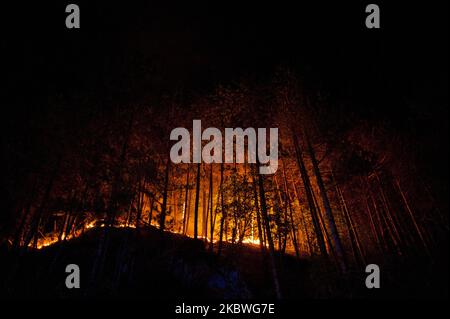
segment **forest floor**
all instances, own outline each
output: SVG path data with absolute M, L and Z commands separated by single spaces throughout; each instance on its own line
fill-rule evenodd
M 1 249 L 0 254 L 1 261 L 0 272 L 6 275 L 0 286 L 0 296 L 11 297 L 46 298 L 110 298 L 195 299 L 265 299 L 274 298 L 273 283 L 267 255 L 262 254 L 258 245 L 224 243 L 221 258 L 209 250 L 209 243 L 169 232 L 162 234 L 155 228 L 144 227 L 139 229 L 123 228 L 110 228 L 106 237 L 105 228 L 91 229 L 78 238 L 63 242 L 38 250 L 30 250 L 20 253 L 7 249 Z M 339 273 L 335 267 L 321 258 L 300 258 L 287 254 L 276 254 L 275 258 L 283 297 L 287 299 L 342 298 L 394 298 L 448 296 L 448 278 L 433 278 L 433 271 L 427 263 L 421 264 L 421 259 L 415 259 L 414 267 L 392 263 L 388 275 L 382 277 L 382 289 L 366 289 L 365 284 L 366 274 L 363 270 L 351 270 L 345 275 Z M 81 289 L 67 289 L 65 285 L 66 274 L 65 267 L 69 264 L 76 264 L 80 267 Z M 101 241 L 106 245 L 104 256 L 98 254 Z

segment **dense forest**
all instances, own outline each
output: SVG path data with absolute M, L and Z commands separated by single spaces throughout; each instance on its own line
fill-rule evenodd
M 10 53 L 8 103 L 11 113 L 2 124 L 2 193 L 7 195 L 1 206 L 0 246 L 2 278 L 0 288 L 4 296 L 65 295 L 56 281 L 38 286 L 68 260 L 84 264 L 87 282 L 82 294 L 114 295 L 141 289 L 137 282 L 151 276 L 154 282 L 183 287 L 186 294 L 208 295 L 203 288 L 188 288 L 190 280 L 205 281 L 210 286 L 218 283 L 214 275 L 204 278 L 204 273 L 215 270 L 224 278 L 239 277 L 218 296 L 295 298 L 302 297 L 424 297 L 448 295 L 448 150 L 448 94 L 441 92 L 448 82 L 448 75 L 436 75 L 430 85 L 426 76 L 413 80 L 387 69 L 396 62 L 406 69 L 421 51 L 402 64 L 382 49 L 395 41 L 382 36 L 363 40 L 361 29 L 351 36 L 362 41 L 362 49 L 345 41 L 342 56 L 331 38 L 353 26 L 348 21 L 326 38 L 328 45 L 307 35 L 303 46 L 287 58 L 269 57 L 272 51 L 254 61 L 260 42 L 245 44 L 247 35 L 261 36 L 250 26 L 240 38 L 223 40 L 245 48 L 244 58 L 231 52 L 233 69 L 220 60 L 220 55 L 196 46 L 198 26 L 187 19 L 170 25 L 177 19 L 157 20 L 155 28 L 143 18 L 134 20 L 134 13 L 115 8 L 111 15 L 125 14 L 124 30 L 103 31 L 112 22 L 102 21 L 93 34 L 79 33 L 50 49 L 53 39 L 67 31 L 56 31 L 42 40 L 29 38 L 26 44 L 8 36 L 3 42 L 21 53 Z M 170 131 L 178 126 L 192 129 L 192 120 L 202 120 L 202 127 L 217 127 L 224 133 L 226 127 L 278 128 L 278 171 L 272 175 L 259 174 L 255 163 L 174 164 L 170 159 Z M 364 288 L 365 266 L 373 263 L 380 266 L 386 290 L 370 295 Z M 367 54 L 376 59 L 370 66 L 352 60 L 372 44 L 379 49 Z M 229 52 L 214 40 L 206 47 Z M 206 20 L 217 30 L 223 26 L 212 17 Z M 180 263 L 192 266 L 180 276 Z M 247 26 L 242 14 L 236 23 Z M 385 67 L 376 57 L 390 60 Z M 275 47 L 283 41 L 279 39 L 270 44 Z M 240 34 L 238 28 L 225 33 Z M 296 58 L 298 50 L 306 52 Z M 428 63 L 441 63 L 439 58 Z M 209 270 L 201 270 L 204 262 Z

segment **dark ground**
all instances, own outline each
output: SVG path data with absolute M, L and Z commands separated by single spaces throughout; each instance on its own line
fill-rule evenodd
M 94 282 L 90 281 L 97 248 L 104 229 L 90 230 L 81 237 L 65 243 L 53 245 L 38 251 L 28 251 L 21 257 L 10 251 L 2 249 L 0 270 L 2 274 L 6 274 L 1 291 L 2 297 L 11 298 L 65 299 L 78 298 L 120 298 L 177 300 L 202 299 L 212 300 L 225 299 L 265 299 L 274 297 L 270 273 L 258 247 L 247 245 L 238 246 L 226 244 L 222 258 L 210 253 L 202 241 L 166 232 L 162 241 L 159 230 L 146 228 L 138 231 L 134 229 L 112 229 L 109 236 L 108 247 L 103 270 Z M 339 274 L 319 258 L 298 260 L 290 255 L 277 256 L 283 298 L 290 299 L 334 298 L 378 299 L 393 298 L 443 298 L 448 296 L 448 277 L 441 277 L 448 265 L 448 259 L 434 261 L 433 265 L 418 258 L 398 263 L 389 263 L 390 267 L 383 267 L 381 284 L 383 289 L 375 290 L 365 289 L 365 272 L 353 269 L 346 275 Z M 81 288 L 68 290 L 65 286 L 65 266 L 72 263 L 80 266 Z

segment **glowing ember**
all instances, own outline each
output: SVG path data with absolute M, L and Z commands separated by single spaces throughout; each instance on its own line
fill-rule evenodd
M 102 228 L 107 225 L 104 223 L 100 223 L 96 220 L 92 220 L 84 225 L 83 229 L 80 229 L 70 234 L 67 235 L 63 234 L 60 239 L 59 236 L 52 234 L 49 236 L 38 239 L 36 247 L 37 249 L 41 249 L 50 246 L 59 242 L 63 240 L 70 240 L 79 237 L 83 232 L 83 230 L 88 230 L 96 228 Z M 252 245 L 260 245 L 260 240 L 250 237 L 242 239 L 242 243 Z M 137 225 L 123 222 L 115 224 L 115 225 L 111 227 L 117 228 L 126 228 L 135 229 Z M 206 238 L 200 235 L 197 238 L 211 242 L 210 238 Z M 183 234 L 177 231 L 171 230 L 165 230 L 165 231 L 176 234 Z M 193 239 L 193 235 L 189 234 L 184 235 Z M 33 243 L 30 243 L 28 247 L 33 248 Z M 215 243 L 219 240 L 213 238 L 213 243 Z M 231 238 L 227 241 L 231 243 Z

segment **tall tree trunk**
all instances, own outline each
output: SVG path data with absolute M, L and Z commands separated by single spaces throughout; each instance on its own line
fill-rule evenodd
M 301 226 L 304 233 L 304 238 L 306 238 L 307 244 L 308 252 L 310 256 L 313 254 L 313 248 L 311 242 L 311 241 L 307 227 L 306 228 L 305 214 L 301 204 L 299 192 L 296 185 L 294 181 L 293 182 L 294 194 L 297 200 L 299 208 Z
M 168 190 L 169 180 L 170 162 L 170 158 L 169 156 L 166 162 L 165 179 L 165 181 L 163 193 L 163 201 L 161 209 L 160 220 L 160 231 L 163 232 L 165 228 L 165 224 L 167 205 L 167 200 Z
M 287 197 L 289 213 L 291 228 L 293 243 L 297 259 L 298 258 L 300 258 L 300 254 L 297 239 L 296 229 L 293 214 L 293 209 L 290 195 L 287 182 L 286 170 L 285 167 L 283 159 L 282 162 L 283 175 L 284 185 L 284 190 Z
M 308 204 L 312 219 L 314 230 L 315 231 L 319 247 L 321 252 L 324 257 L 328 257 L 328 255 L 324 239 L 324 235 L 321 230 L 319 218 L 316 207 L 314 203 L 311 186 L 308 174 L 304 163 L 303 158 L 302 150 L 298 142 L 297 138 L 295 134 L 293 134 L 294 143 L 296 154 L 297 161 L 299 168 L 301 177 L 305 188 L 305 192 Z
M 350 215 L 347 204 L 343 195 L 342 191 L 336 183 L 336 188 L 340 199 L 341 207 L 347 227 L 350 237 L 350 239 L 356 262 L 358 263 L 360 267 L 365 267 L 366 263 L 359 236 L 353 221 Z
M 200 194 L 200 173 L 201 165 L 202 164 L 198 163 L 197 168 L 196 188 L 195 208 L 194 209 L 194 238 L 197 239 L 198 237 L 198 213 Z
M 150 203 L 150 209 L 148 218 L 148 222 L 149 226 L 152 226 L 152 220 L 153 216 L 154 204 L 155 199 L 153 198 L 151 198 Z
M 322 209 L 319 204 L 315 194 L 313 190 L 312 192 L 313 198 L 315 206 L 316 206 L 320 224 L 322 232 L 324 235 L 326 245 L 328 253 L 332 256 L 334 260 L 337 267 L 340 267 L 339 264 L 338 258 L 333 248 L 333 244 L 327 229 L 323 216 Z
M 224 171 L 224 167 L 223 160 L 221 164 L 220 177 L 220 192 L 221 212 L 222 214 L 220 224 L 219 237 L 218 252 L 218 256 L 220 256 L 221 255 L 223 238 L 224 224 L 225 219 L 227 218 L 225 209 L 224 208 L 223 184 Z
M 13 238 L 13 247 L 16 249 L 20 247 L 24 234 L 24 229 L 28 218 L 30 214 L 31 208 L 33 203 L 37 185 L 37 179 L 33 178 L 31 190 L 28 193 L 26 197 L 26 204 L 22 206 L 19 210 L 17 210 L 18 214 L 21 210 L 22 211 L 22 215 L 21 220 L 18 227 L 15 232 Z
M 211 165 L 210 174 L 209 195 L 209 201 L 208 205 L 209 217 L 211 233 L 210 243 L 211 243 L 210 247 L 212 251 L 213 235 L 215 221 L 215 217 L 213 217 L 213 199 L 214 195 L 213 182 L 213 165 Z M 205 237 L 207 240 L 208 234 L 208 224 L 206 221 L 206 232 Z
M 393 228 L 388 221 L 386 216 L 382 213 L 382 209 L 378 207 L 376 199 L 372 191 L 367 176 L 366 183 L 368 192 L 371 199 L 372 204 L 374 208 L 379 221 L 381 231 L 381 235 L 385 246 L 385 251 L 389 250 L 388 249 L 388 243 L 385 234 L 386 230 L 387 232 L 396 252 L 399 256 L 403 254 L 396 237 L 391 228 Z
M 313 167 L 314 174 L 315 174 L 318 186 L 320 191 L 328 227 L 333 241 L 335 252 L 336 252 L 341 270 L 345 273 L 346 269 L 345 255 L 344 251 L 339 235 L 335 222 L 331 207 L 326 191 L 316 156 L 307 134 L 305 134 L 308 149 Z
M 372 234 L 375 239 L 376 244 L 381 255 L 382 253 L 383 255 L 384 249 L 383 245 L 381 242 L 380 236 L 377 229 L 374 218 L 373 217 L 372 211 L 370 207 L 369 201 L 366 195 L 364 199 L 365 201 L 366 209 L 369 220 L 370 221 Z
M 392 231 L 396 238 L 396 240 L 399 246 L 404 247 L 405 247 L 404 242 L 404 238 L 401 234 L 400 226 L 395 214 L 392 211 L 383 188 L 383 184 L 380 179 L 378 175 L 379 174 L 375 174 L 376 180 L 377 180 L 380 191 L 380 196 L 382 204 L 383 204 L 386 217 L 390 224 L 392 228 Z
M 183 234 L 185 235 L 187 230 L 187 226 L 188 208 L 189 210 L 188 202 L 189 184 L 189 174 L 190 170 L 188 165 L 187 170 L 186 178 L 185 195 L 184 205 L 183 218 Z
M 33 238 L 34 238 L 33 247 L 36 248 L 37 246 L 37 242 L 38 234 L 42 216 L 46 206 L 50 197 L 51 192 L 53 188 L 54 182 L 59 171 L 60 170 L 61 156 L 59 156 L 56 163 L 55 167 L 52 173 L 49 178 L 46 188 L 39 207 L 38 207 L 36 212 L 33 217 L 30 229 L 24 243 L 24 249 L 26 249 Z
M 419 226 L 407 200 L 398 180 L 397 179 L 395 182 L 403 201 L 407 211 L 413 223 L 415 229 L 420 239 L 422 244 L 424 247 L 427 254 L 430 255 L 430 251 L 426 241 Z
M 142 217 L 142 212 L 144 204 L 145 197 L 145 193 L 144 191 L 146 187 L 146 180 L 145 177 L 141 186 L 141 182 L 139 182 L 138 199 L 137 215 L 136 220 L 136 228 L 139 228 L 140 226 L 141 221 Z
M 255 174 L 253 174 L 253 189 L 254 193 L 255 211 L 257 219 L 257 223 L 258 235 L 261 253 L 262 253 L 264 257 L 266 252 L 266 247 L 264 243 L 263 232 L 261 222 L 260 212 L 258 196 Z
M 275 216 L 276 216 L 277 229 L 278 245 L 278 249 L 279 251 L 284 253 L 287 239 L 287 233 L 282 224 L 281 215 L 282 214 L 278 211 L 277 211 Z M 277 178 L 278 177 L 274 176 L 275 183 L 277 195 L 284 214 L 284 222 L 286 223 L 287 218 L 286 217 L 286 213 L 287 207 L 284 202 L 281 195 L 280 189 Z
M 269 221 L 268 217 L 266 200 L 265 195 L 263 178 L 261 174 L 259 174 L 258 182 L 259 184 L 259 191 L 261 207 L 261 211 L 265 226 L 266 230 L 266 234 L 269 245 L 269 256 L 270 266 L 276 297 L 280 300 L 282 297 L 281 290 L 278 277 L 278 272 L 276 267 L 275 258 L 275 251 L 271 233 Z
M 132 109 L 126 133 L 122 146 L 118 164 L 115 168 L 112 180 L 111 191 L 107 209 L 105 225 L 104 229 L 101 233 L 101 237 L 98 243 L 95 255 L 89 283 L 87 287 L 92 287 L 97 279 L 98 275 L 103 273 L 104 262 L 107 249 L 108 249 L 109 237 L 109 228 L 113 226 L 115 222 L 115 218 L 117 211 L 117 200 L 116 195 L 118 194 L 119 186 L 119 180 L 122 174 L 125 163 L 127 153 L 132 130 L 133 126 L 135 113 L 136 109 Z M 87 288 L 86 292 L 90 290 Z
M 206 243 L 207 237 L 207 224 L 209 208 L 209 201 L 210 203 L 209 197 L 210 193 L 208 191 L 208 198 L 206 195 L 206 187 L 205 183 L 203 183 L 202 200 L 203 200 L 202 211 L 202 233 L 203 239 Z

